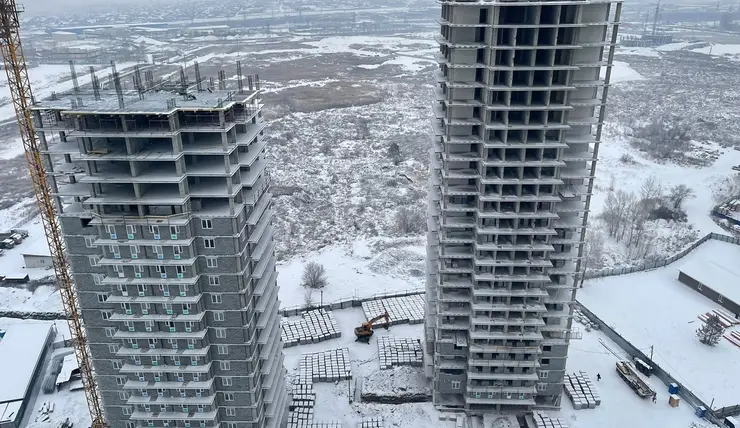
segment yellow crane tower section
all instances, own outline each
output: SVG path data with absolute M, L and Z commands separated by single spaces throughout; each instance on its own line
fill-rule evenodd
M 19 8 L 14 0 L 0 0 L 0 48 L 7 76 L 8 84 L 18 123 L 38 207 L 53 263 L 56 277 L 84 387 L 85 394 L 92 420 L 92 428 L 105 428 L 106 424 L 96 380 L 90 357 L 90 353 L 82 323 L 76 288 L 65 252 L 65 246 L 56 212 L 55 205 L 47 178 L 45 162 L 41 155 L 38 138 L 35 132 L 31 108 L 34 101 L 20 38 Z

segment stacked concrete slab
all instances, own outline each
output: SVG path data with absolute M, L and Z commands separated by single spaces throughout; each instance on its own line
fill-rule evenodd
M 575 410 L 586 409 L 592 409 L 601 404 L 601 398 L 595 386 L 587 374 L 581 371 L 580 373 L 565 374 L 564 382 L 564 386 L 566 394 L 571 401 Z
M 291 402 L 289 408 L 289 415 L 287 428 L 341 428 L 341 423 L 337 422 L 314 422 L 315 393 L 313 389 L 313 384 L 299 384 L 293 385 Z
M 299 384 L 293 385 L 291 404 L 289 408 L 288 428 L 312 428 L 313 420 L 313 410 L 315 402 L 315 395 L 312 384 Z
M 384 428 L 384 427 L 382 419 L 378 418 L 370 418 L 368 419 L 362 419 L 362 421 L 358 424 L 358 428 Z
M 397 366 L 414 366 L 421 367 L 423 364 L 423 352 L 420 340 L 415 338 L 411 338 L 387 336 L 382 336 L 378 338 L 378 350 L 380 369 L 385 370 Z
M 281 335 L 285 347 L 290 347 L 294 346 L 320 342 L 340 337 L 341 335 L 336 320 L 331 312 L 323 309 L 303 312 L 301 319 L 297 320 L 284 320 L 281 324 Z
M 336 348 L 338 349 L 329 350 L 313 353 L 302 354 L 299 366 L 299 383 L 306 384 L 316 382 L 333 382 L 343 380 L 351 379 L 351 364 L 348 348 Z
M 535 412 L 534 417 L 535 424 L 537 428 L 569 428 L 569 425 L 563 420 L 559 418 L 552 418 L 543 413 Z
M 363 302 L 362 306 L 365 317 L 369 320 L 387 311 L 392 325 L 405 323 L 414 324 L 422 323 L 424 319 L 424 309 L 425 303 L 423 295 L 411 295 L 409 296 L 397 297 Z

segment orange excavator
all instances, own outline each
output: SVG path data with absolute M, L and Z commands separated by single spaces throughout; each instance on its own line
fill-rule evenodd
M 356 336 L 356 341 L 365 342 L 363 343 L 369 344 L 370 339 L 374 333 L 373 329 L 375 322 L 385 318 L 385 323 L 382 324 L 385 329 L 389 329 L 390 325 L 390 318 L 387 311 L 382 314 L 377 316 L 366 322 L 362 323 L 362 325 L 353 329 Z

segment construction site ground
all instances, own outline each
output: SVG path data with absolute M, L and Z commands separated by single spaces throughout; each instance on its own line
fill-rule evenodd
M 619 360 L 609 349 L 617 353 L 621 359 L 629 357 L 600 331 L 584 332 L 582 340 L 573 340 L 567 366 L 569 372 L 585 371 L 594 382 L 597 374 L 601 374 L 602 380 L 595 383 L 603 402 L 595 409 L 576 410 L 564 395 L 560 412 L 547 412 L 552 418 L 557 417 L 566 422 L 572 428 L 610 427 L 654 428 L 658 426 L 688 428 L 691 422 L 700 422 L 689 405 L 683 402 L 676 408 L 669 407 L 667 387 L 656 376 L 646 380 L 658 393 L 657 404 L 648 399 L 641 399 L 618 377 L 614 364 Z M 455 422 L 438 420 L 441 414 L 430 402 L 399 404 L 360 403 L 357 399 L 361 392 L 355 391 L 348 380 L 329 383 L 315 382 L 313 386 L 316 397 L 314 412 L 314 422 L 342 422 L 342 427 L 356 428 L 363 419 L 374 418 L 383 418 L 385 427 L 426 428 L 430 426 L 454 428 Z M 423 340 L 423 324 L 412 325 L 404 324 L 394 325 L 387 331 L 382 328 L 376 329 L 369 345 L 356 342 L 352 329 L 366 319 L 360 307 L 333 311 L 341 333 L 340 337 L 319 343 L 292 347 L 285 350 L 285 364 L 289 374 L 289 383 L 297 377 L 301 354 L 348 347 L 352 368 L 353 382 L 361 383 L 362 378 L 372 377 L 372 390 L 380 389 L 377 380 L 386 376 L 378 376 L 379 366 L 377 340 L 383 336 L 415 337 Z M 411 372 L 415 370 L 423 371 L 422 367 L 404 367 L 399 373 L 410 378 L 420 379 Z M 388 391 L 394 390 L 395 379 L 388 387 Z M 422 385 L 413 385 L 414 390 Z

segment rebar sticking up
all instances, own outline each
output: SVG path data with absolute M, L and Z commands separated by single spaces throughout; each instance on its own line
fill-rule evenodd
M 242 72 L 241 61 L 238 60 L 236 64 L 237 70 L 237 76 L 238 92 L 239 94 L 243 93 L 243 81 Z
M 114 84 L 118 100 L 119 107 L 120 109 L 124 109 L 125 108 L 125 104 L 119 75 L 117 71 L 114 71 L 113 78 L 114 76 Z
M 201 77 L 200 71 L 199 64 L 196 60 L 194 64 L 196 83 L 196 87 L 198 92 L 199 92 L 203 91 Z
M 181 90 L 184 91 L 187 89 L 187 80 L 184 67 L 180 66 L 180 82 Z
M 209 80 L 209 85 L 208 90 L 211 91 L 214 87 L 215 89 L 215 81 L 212 75 L 211 77 L 210 75 Z
M 247 76 L 248 82 L 248 87 L 249 91 L 253 91 L 254 87 L 253 82 L 253 77 L 250 75 Z
M 258 92 L 260 89 L 260 82 L 259 75 L 257 74 L 255 74 L 255 88 Z
M 69 63 L 71 75 L 73 83 L 74 91 L 75 93 L 79 93 L 80 91 L 78 80 L 76 72 L 74 65 L 74 61 L 70 59 Z
M 221 69 L 218 73 L 219 83 L 219 87 L 218 85 L 219 90 L 225 90 L 226 88 L 225 76 L 225 72 L 222 70 Z
M 89 71 L 91 80 L 91 84 L 93 89 L 94 97 L 95 100 L 100 100 L 100 91 L 99 82 L 95 74 L 95 70 L 93 66 L 89 66 Z

